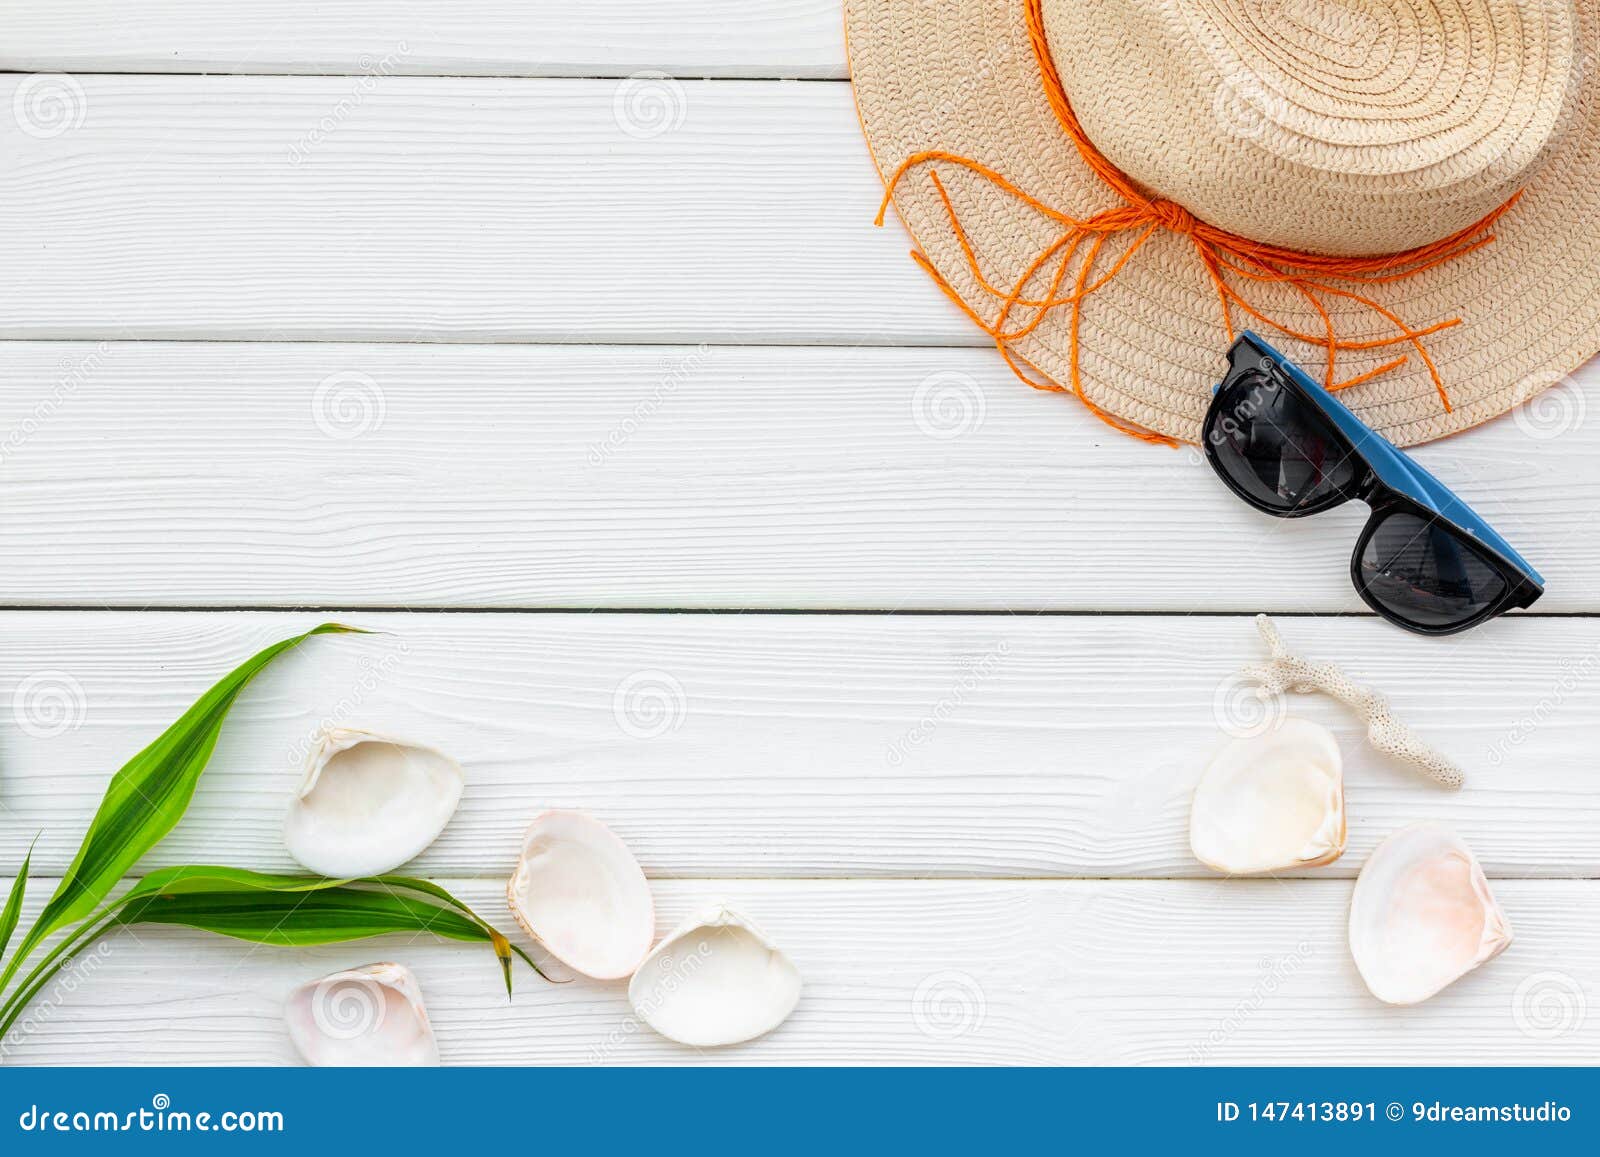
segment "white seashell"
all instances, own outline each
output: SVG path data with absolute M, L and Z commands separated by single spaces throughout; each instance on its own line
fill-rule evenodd
M 1373 995 L 1387 1003 L 1401 1005 L 1422 1002 L 1505 949 L 1511 943 L 1512 932 L 1473 853 L 1453 831 L 1437 823 L 1420 823 L 1395 832 L 1376 848 L 1358 876 L 1352 899 L 1349 925 L 1350 947 L 1358 969 Z
M 1193 852 L 1202 863 L 1220 872 L 1243 875 L 1327 864 L 1342 855 L 1347 840 L 1341 757 L 1335 737 L 1325 728 L 1307 720 L 1290 717 L 1260 735 L 1232 740 L 1209 764 L 1194 792 L 1189 833 Z
M 719 903 L 684 921 L 653 950 L 629 982 L 629 1000 L 639 1017 L 662 1035 L 680 1043 L 711 1048 L 746 1041 L 774 1029 L 788 1017 L 799 1000 L 802 979 L 790 958 L 739 914 Z
M 654 908 L 648 884 L 636 859 L 618 837 L 601 822 L 580 811 L 551 810 L 536 817 L 527 832 L 515 872 L 507 885 L 508 905 L 520 925 L 558 959 L 578 972 L 599 979 L 620 979 L 632 974 L 649 950 L 654 934 Z
M 438 837 L 457 808 L 464 786 L 464 773 L 456 762 L 432 749 L 356 730 L 336 729 L 324 736 L 309 757 L 306 773 L 288 814 L 284 837 L 289 853 L 309 870 L 329 877 L 348 878 L 387 873 L 418 855 Z
M 291 994 L 286 1007 L 286 1020 L 292 1042 L 309 1066 L 428 1067 L 439 1065 L 438 1049 L 415 975 L 406 967 L 397 963 L 378 963 L 336 973 L 304 985 Z

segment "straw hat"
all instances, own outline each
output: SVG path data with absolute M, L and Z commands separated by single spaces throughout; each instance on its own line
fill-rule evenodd
M 1558 382 L 1600 347 L 1600 0 L 845 0 L 847 34 L 856 101 L 870 147 L 923 264 L 1032 384 L 1074 391 L 1116 426 L 1161 439 L 1195 440 L 1233 329 L 1254 328 L 1334 386 L 1363 419 L 1403 446 L 1447 435 L 1498 415 Z

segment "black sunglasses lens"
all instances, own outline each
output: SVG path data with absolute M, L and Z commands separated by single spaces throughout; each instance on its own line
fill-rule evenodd
M 1400 510 L 1384 515 L 1369 535 L 1359 561 L 1359 575 L 1364 591 L 1375 606 L 1408 625 L 1428 630 L 1465 625 L 1499 602 L 1509 588 L 1504 576 L 1467 541 L 1451 528 Z
M 1252 375 L 1224 387 L 1213 402 L 1204 430 L 1213 466 L 1242 493 L 1263 508 L 1287 514 L 1332 504 L 1333 497 L 1351 492 L 1363 472 L 1360 462 L 1348 452 L 1333 427 L 1320 410 L 1268 376 Z

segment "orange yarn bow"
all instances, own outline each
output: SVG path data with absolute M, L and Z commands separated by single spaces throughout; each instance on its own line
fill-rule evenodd
M 1330 389 L 1345 389 L 1407 364 L 1408 354 L 1341 383 L 1335 381 L 1338 353 L 1410 345 L 1427 368 L 1446 412 L 1452 408 L 1442 380 L 1422 338 L 1461 324 L 1459 316 L 1417 330 L 1358 288 L 1407 279 L 1493 242 L 1489 228 L 1520 199 L 1520 192 L 1480 221 L 1444 239 L 1400 253 L 1368 257 L 1340 257 L 1302 252 L 1256 242 L 1201 221 L 1176 202 L 1148 197 L 1091 143 L 1075 116 L 1045 40 L 1041 0 L 1024 0 L 1027 29 L 1051 107 L 1085 161 L 1123 203 L 1082 220 L 1054 209 L 977 160 L 940 150 L 919 151 L 906 159 L 888 180 L 876 223 L 882 226 L 894 189 L 911 169 L 941 161 L 966 169 L 1060 225 L 1062 232 L 1032 261 L 1008 291 L 988 280 L 936 168 L 928 171 L 973 278 L 999 305 L 993 321 L 982 319 L 921 251 L 910 255 L 969 317 L 991 336 L 1013 373 L 1035 388 L 1066 392 L 1064 388 L 1010 346 L 1033 333 L 1056 308 L 1069 307 L 1070 390 L 1099 418 L 1123 432 L 1147 441 L 1176 446 L 1177 441 L 1114 416 L 1087 398 L 1081 382 L 1079 334 L 1083 302 L 1112 280 L 1159 228 L 1189 237 L 1217 295 L 1229 342 L 1234 338 L 1232 307 L 1279 332 L 1327 350 L 1326 383 Z M 1323 334 L 1306 333 L 1280 323 L 1258 311 L 1228 277 L 1248 282 L 1285 285 L 1305 299 L 1323 322 Z M 1392 324 L 1395 336 L 1363 341 L 1340 340 L 1324 298 L 1352 300 Z M 1113 237 L 1132 234 L 1131 240 L 1103 272 L 1096 273 L 1106 242 Z M 1029 288 L 1044 277 L 1043 293 Z M 1072 289 L 1061 292 L 1070 275 Z

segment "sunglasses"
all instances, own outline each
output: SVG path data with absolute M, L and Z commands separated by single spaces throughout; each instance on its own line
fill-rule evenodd
M 1527 608 L 1543 594 L 1543 578 L 1470 508 L 1415 461 L 1361 421 L 1335 397 L 1255 334 L 1246 332 L 1229 350 L 1229 372 L 1216 391 L 1202 427 L 1204 452 L 1213 469 L 1235 494 L 1259 511 L 1288 519 L 1316 514 L 1354 499 L 1368 504 L 1372 513 L 1356 544 L 1351 561 L 1352 580 L 1364 601 L 1381 616 L 1410 631 L 1441 636 L 1469 628 L 1512 608 Z

